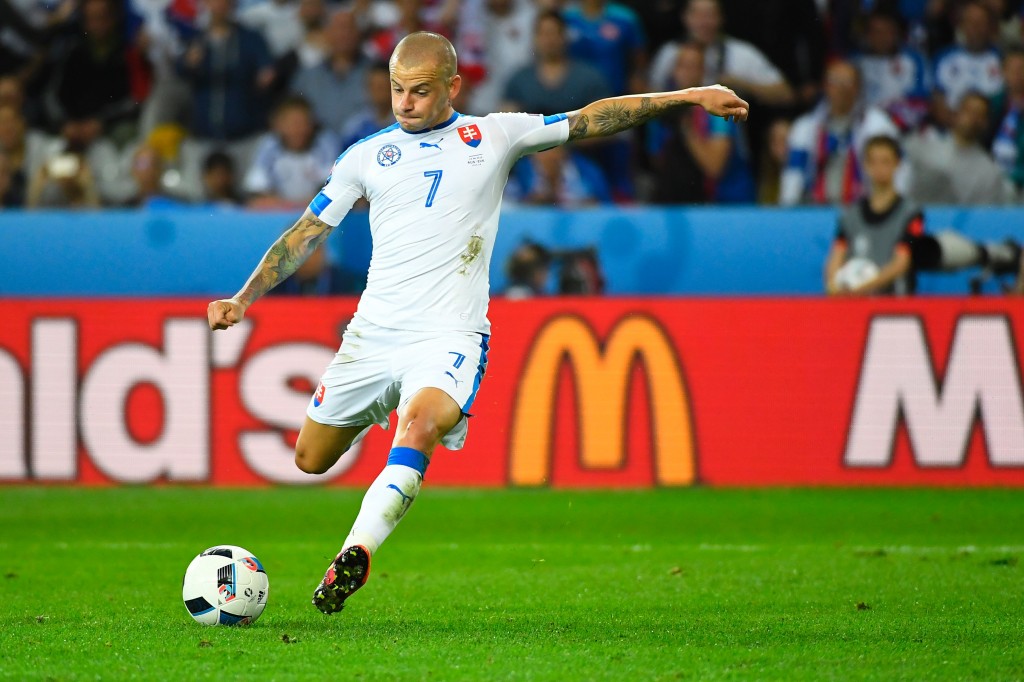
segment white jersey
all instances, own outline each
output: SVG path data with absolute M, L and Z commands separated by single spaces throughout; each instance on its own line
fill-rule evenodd
M 358 314 L 377 326 L 418 331 L 461 331 L 489 333 L 488 308 L 490 259 L 496 235 L 503 190 L 511 167 L 521 156 L 565 143 L 570 132 L 566 114 L 547 116 L 505 112 L 478 118 L 455 113 L 444 124 L 414 133 L 405 132 L 397 123 L 353 144 L 337 160 L 326 185 L 310 204 L 310 210 L 328 225 L 337 226 L 359 197 L 369 200 L 373 249 L 366 287 L 359 302 Z

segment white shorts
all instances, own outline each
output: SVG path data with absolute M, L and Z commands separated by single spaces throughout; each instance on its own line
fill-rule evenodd
M 361 439 L 374 423 L 388 430 L 390 413 L 397 408 L 400 412 L 405 403 L 421 389 L 430 387 L 445 391 L 461 408 L 464 417 L 441 441 L 447 449 L 457 450 L 463 447 L 468 431 L 467 419 L 486 370 L 489 335 L 466 332 L 443 332 L 435 333 L 389 329 L 372 324 L 357 315 L 348 325 L 338 352 L 322 376 L 307 409 L 307 415 L 318 423 L 335 426 L 366 426 L 353 443 Z

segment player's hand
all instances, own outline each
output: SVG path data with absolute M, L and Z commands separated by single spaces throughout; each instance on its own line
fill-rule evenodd
M 245 308 L 237 299 L 223 299 L 209 303 L 208 308 L 208 320 L 211 330 L 222 330 L 239 323 L 244 318 Z
M 722 85 L 713 85 L 700 88 L 698 102 L 708 113 L 736 121 L 746 121 L 749 111 L 749 103 L 737 96 L 735 92 L 729 88 Z

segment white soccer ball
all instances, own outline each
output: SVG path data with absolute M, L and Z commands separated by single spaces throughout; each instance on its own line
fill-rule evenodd
M 193 559 L 186 570 L 183 582 L 182 595 L 185 606 L 189 613 L 197 622 L 208 625 L 249 625 L 260 617 L 266 606 L 269 589 L 268 577 L 260 561 L 250 552 L 240 547 L 229 545 L 219 545 L 206 550 Z
M 874 262 L 866 258 L 852 258 L 843 265 L 836 273 L 834 279 L 835 286 L 841 289 L 852 290 L 876 277 L 879 273 L 879 268 Z

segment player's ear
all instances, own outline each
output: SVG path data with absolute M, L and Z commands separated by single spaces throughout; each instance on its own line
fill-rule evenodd
M 451 78 L 449 88 L 449 101 L 452 101 L 456 99 L 461 89 L 462 81 L 461 75 L 457 74 Z

